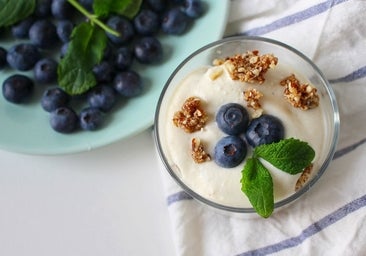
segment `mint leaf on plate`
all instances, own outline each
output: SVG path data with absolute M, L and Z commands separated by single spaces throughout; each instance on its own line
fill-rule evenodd
M 268 144 L 259 146 L 255 148 L 254 153 L 256 157 L 260 157 L 267 161 L 277 168 L 290 174 L 296 174 L 302 172 L 304 168 L 308 167 L 311 163 L 315 156 L 315 152 L 309 144 L 303 141 L 297 139 L 291 138 L 282 140 L 276 143 Z
M 0 0 L 0 27 L 5 27 L 10 26 L 24 19 L 34 12 L 32 11 L 34 11 L 36 4 L 36 0 Z
M 58 80 L 59 86 L 71 95 L 81 94 L 95 86 L 96 82 L 92 69 L 95 65 L 101 61 L 105 47 L 107 42 L 107 38 L 104 31 L 98 27 L 86 22 L 83 22 L 74 29 L 72 35 L 72 40 L 70 41 L 68 50 L 65 56 L 60 61 L 58 69 Z
M 110 13 L 114 13 L 125 16 L 131 19 L 135 16 L 140 9 L 141 4 L 143 0 L 94 0 L 93 6 L 94 12 L 98 17 L 101 17 L 109 15 Z
M 245 193 L 253 207 L 259 215 L 265 218 L 269 217 L 272 214 L 274 207 L 273 183 L 272 178 L 269 172 L 263 165 L 258 158 L 248 158 L 242 172 L 242 177 L 241 182 L 242 186 L 241 190 Z

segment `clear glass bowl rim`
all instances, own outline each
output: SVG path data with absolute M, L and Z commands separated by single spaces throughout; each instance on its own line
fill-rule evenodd
M 228 37 L 215 41 L 204 46 L 195 51 L 180 63 L 170 76 L 165 84 L 159 97 L 155 113 L 154 128 L 154 138 L 158 153 L 162 161 L 164 166 L 170 175 L 183 190 L 193 198 L 204 204 L 220 210 L 236 213 L 255 213 L 254 208 L 232 207 L 216 203 L 201 196 L 187 186 L 175 173 L 170 167 L 166 158 L 160 141 L 159 126 L 159 116 L 160 108 L 166 92 L 171 82 L 177 73 L 181 70 L 184 65 L 196 56 L 205 51 L 219 46 L 228 43 L 243 41 L 254 41 L 272 44 L 290 51 L 304 60 L 311 66 L 321 79 L 330 98 L 330 102 L 333 110 L 334 130 L 332 138 L 330 150 L 318 173 L 304 186 L 292 195 L 275 203 L 274 208 L 276 209 L 286 205 L 296 200 L 310 189 L 324 173 L 332 159 L 334 155 L 338 141 L 340 122 L 338 106 L 334 92 L 331 86 L 319 68 L 305 55 L 296 49 L 286 44 L 276 40 L 268 38 L 255 36 L 247 36 L 242 35 L 236 36 Z

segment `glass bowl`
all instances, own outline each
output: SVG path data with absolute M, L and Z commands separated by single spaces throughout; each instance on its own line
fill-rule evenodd
M 255 213 L 254 209 L 241 189 L 240 178 L 244 163 L 234 168 L 225 168 L 215 167 L 214 154 L 214 145 L 224 134 L 217 127 L 214 108 L 227 102 L 240 102 L 239 96 L 233 92 L 235 86 L 224 90 L 205 86 L 216 81 L 216 76 L 225 76 L 226 72 L 214 65 L 212 61 L 251 51 L 258 50 L 260 54 L 272 54 L 278 58 L 278 65 L 265 74 L 266 81 L 274 81 L 277 76 L 294 73 L 299 80 L 303 80 L 315 87 L 320 99 L 317 110 L 311 109 L 306 111 L 293 108 L 295 112 L 288 117 L 287 110 L 283 110 L 276 105 L 279 100 L 266 109 L 263 105 L 263 111 L 278 116 L 285 124 L 300 123 L 299 131 L 286 130 L 286 137 L 293 137 L 304 140 L 314 147 L 316 154 L 313 162 L 314 166 L 309 179 L 298 190 L 292 189 L 293 184 L 300 176 L 278 174 L 278 170 L 270 171 L 273 177 L 275 199 L 274 206 L 275 210 L 296 200 L 313 186 L 322 175 L 328 166 L 334 154 L 339 134 L 339 114 L 335 96 L 331 87 L 321 72 L 313 62 L 299 51 L 283 43 L 274 40 L 258 37 L 239 36 L 223 39 L 204 46 L 187 57 L 175 70 L 171 75 L 161 93 L 156 110 L 154 131 L 157 150 L 166 169 L 172 178 L 190 195 L 195 199 L 215 209 L 233 213 Z M 187 133 L 174 125 L 172 120 L 175 113 L 183 103 L 183 99 L 191 96 L 197 96 L 203 100 L 207 106 L 208 125 L 200 130 L 193 133 Z M 200 164 L 195 163 L 190 155 L 191 140 L 196 137 L 208 144 L 205 151 L 211 156 L 211 160 Z M 246 84 L 261 91 L 270 86 L 263 84 Z M 235 80 L 234 84 L 244 83 Z M 255 116 L 256 111 L 252 111 L 251 115 Z M 249 148 L 247 157 L 251 156 Z M 231 80 L 226 77 L 221 79 Z M 288 107 L 293 107 L 287 102 Z M 243 100 L 242 105 L 246 106 Z

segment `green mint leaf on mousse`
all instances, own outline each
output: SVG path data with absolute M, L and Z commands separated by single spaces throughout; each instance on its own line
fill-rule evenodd
M 261 145 L 255 148 L 253 153 L 253 157 L 247 160 L 242 171 L 242 179 L 241 177 L 242 190 L 249 200 L 253 207 L 260 216 L 267 218 L 271 215 L 274 209 L 274 201 L 273 182 L 270 173 L 260 161 L 261 158 L 267 161 L 279 169 L 292 175 L 302 172 L 307 167 L 310 165 L 315 156 L 315 152 L 311 146 L 307 143 L 293 138 L 285 139 L 275 143 Z
M 24 19 L 34 12 L 34 11 L 36 4 L 36 0 L 0 0 L 0 27 L 5 27 L 10 26 Z
M 253 207 L 259 215 L 265 218 L 269 217 L 272 213 L 274 208 L 273 183 L 272 178 L 269 172 L 262 164 L 257 158 L 249 158 L 246 162 L 245 166 L 242 172 L 242 177 L 241 181 L 242 185 L 242 190 L 247 196 L 249 200 Z
M 254 153 L 258 157 L 260 157 L 267 161 L 277 168 L 290 174 L 296 174 L 302 172 L 304 168 L 308 167 L 311 163 L 315 156 L 315 151 L 305 142 L 293 138 L 289 138 L 291 139 L 282 140 L 277 143 L 273 143 L 268 145 L 262 145 L 255 148 Z

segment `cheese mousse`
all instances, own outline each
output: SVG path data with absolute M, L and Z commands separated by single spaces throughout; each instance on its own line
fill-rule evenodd
M 241 189 L 241 172 L 245 163 L 245 158 L 238 166 L 231 168 L 222 168 L 214 162 L 214 149 L 217 142 L 226 135 L 218 126 L 215 120 L 215 116 L 218 110 L 222 105 L 230 103 L 238 103 L 245 107 L 251 119 L 256 118 L 264 114 L 273 115 L 282 121 L 285 131 L 285 138 L 294 138 L 307 142 L 315 151 L 315 156 L 312 168 L 307 170 L 304 174 L 290 175 L 272 166 L 268 163 L 264 163 L 273 178 L 275 203 L 293 194 L 319 169 L 323 162 L 321 154 L 326 150 L 325 136 L 327 129 L 327 122 L 323 117 L 325 111 L 322 107 L 322 97 L 306 78 L 302 76 L 300 71 L 284 65 L 272 55 L 260 55 L 256 50 L 225 59 L 215 60 L 213 66 L 206 66 L 195 70 L 185 77 L 177 84 L 160 113 L 160 122 L 161 145 L 169 165 L 182 182 L 193 191 L 206 199 L 218 204 L 231 207 L 251 208 L 251 204 Z M 183 125 L 188 120 L 183 120 L 181 126 L 174 120 L 177 116 L 177 112 L 187 103 L 187 99 L 199 100 L 200 107 L 204 113 L 204 117 L 198 116 L 194 123 L 196 127 L 190 131 L 191 126 Z M 241 60 L 245 57 L 250 67 L 237 62 L 237 56 Z M 250 156 L 253 149 L 248 144 L 248 152 L 246 157 Z M 300 88 L 304 93 L 299 92 Z

